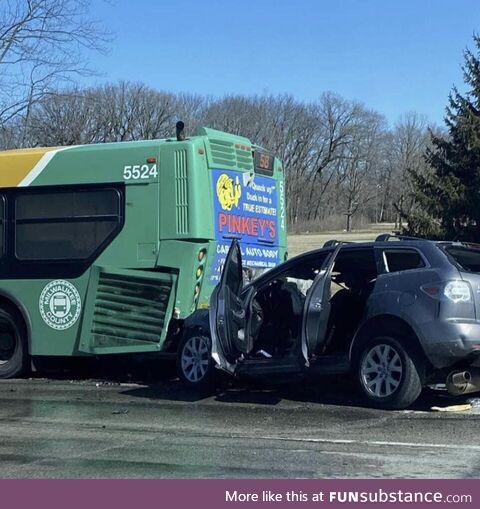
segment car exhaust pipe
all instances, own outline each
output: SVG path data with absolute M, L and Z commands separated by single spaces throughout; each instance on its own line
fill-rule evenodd
M 449 393 L 453 395 L 462 395 L 480 391 L 480 369 L 471 369 L 467 371 L 453 371 L 447 376 L 446 383 L 446 387 Z

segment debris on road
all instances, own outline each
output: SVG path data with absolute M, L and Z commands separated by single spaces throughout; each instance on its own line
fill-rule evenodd
M 466 404 L 452 405 L 444 407 L 435 406 L 431 407 L 432 412 L 433 411 L 444 412 L 462 412 L 472 410 L 473 406 L 470 403 Z

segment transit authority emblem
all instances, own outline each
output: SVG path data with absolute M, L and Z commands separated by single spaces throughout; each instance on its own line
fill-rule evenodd
M 40 313 L 45 323 L 50 327 L 57 330 L 64 330 L 73 326 L 78 319 L 81 311 L 81 299 L 79 293 L 73 284 L 64 280 L 54 280 L 47 284 L 42 291 L 40 296 L 39 303 Z

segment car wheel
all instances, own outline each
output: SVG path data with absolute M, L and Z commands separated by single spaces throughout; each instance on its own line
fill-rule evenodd
M 367 341 L 361 349 L 357 360 L 356 371 L 357 377 L 362 393 L 370 403 L 379 408 L 390 409 L 404 409 L 411 405 L 419 396 L 422 390 L 422 384 L 420 375 L 421 369 L 420 363 L 396 338 L 385 336 L 380 336 Z
M 26 369 L 28 353 L 25 330 L 23 322 L 17 314 L 11 311 L 6 307 L 0 307 L 0 378 L 5 379 L 20 376 Z
M 213 390 L 215 383 L 215 377 L 216 371 L 211 354 L 211 339 L 209 335 L 201 330 L 195 330 L 186 332 L 179 346 L 177 357 L 177 369 L 178 375 L 182 383 L 188 387 L 203 391 Z

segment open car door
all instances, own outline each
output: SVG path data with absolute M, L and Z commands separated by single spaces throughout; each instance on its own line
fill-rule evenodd
M 309 366 L 310 358 L 318 351 L 319 347 L 326 339 L 327 327 L 330 311 L 330 289 L 331 277 L 334 265 L 342 244 L 340 242 L 325 260 L 308 293 L 306 301 L 304 305 L 302 327 L 302 353 L 306 362 L 306 366 Z
M 219 283 L 213 292 L 210 300 L 210 325 L 212 340 L 212 356 L 219 367 L 230 373 L 234 373 L 236 360 L 242 353 L 247 354 L 252 348 L 250 337 L 247 333 L 247 325 L 246 306 L 240 297 L 243 285 L 243 277 L 241 253 L 238 241 L 234 239 L 227 255 Z

